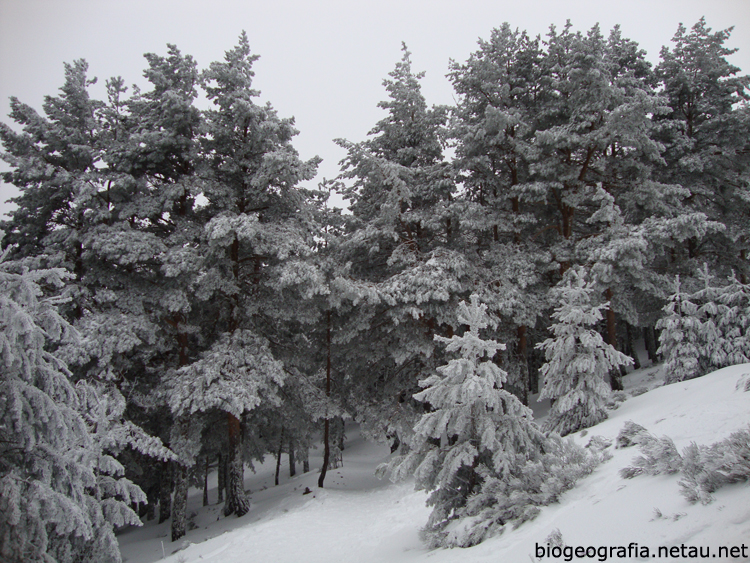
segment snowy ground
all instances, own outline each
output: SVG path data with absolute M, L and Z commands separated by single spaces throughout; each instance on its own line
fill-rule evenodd
M 750 561 L 750 483 L 727 486 L 714 493 L 715 500 L 707 505 L 691 505 L 679 494 L 679 476 L 641 476 L 626 481 L 617 474 L 638 454 L 636 448 L 609 449 L 614 456 L 565 495 L 559 504 L 545 507 L 536 519 L 473 548 L 429 551 L 421 545 L 417 534 L 431 510 L 424 505 L 426 494 L 414 491 L 411 483 L 393 484 L 373 477 L 375 466 L 389 458 L 389 447 L 365 442 L 354 426 L 349 426 L 343 468 L 328 472 L 325 491 L 317 488 L 317 471 L 289 479 L 287 475 L 278 487 L 273 487 L 274 460 L 269 458 L 254 474 L 247 470 L 246 488 L 252 491 L 252 510 L 242 518 L 220 516 L 220 504 L 201 507 L 201 491 L 193 490 L 187 507 L 195 526 L 180 543 L 169 542 L 169 522 L 126 531 L 118 536 L 126 563 L 150 563 L 154 561 L 236 563 L 261 562 L 286 563 L 404 563 L 535 562 L 535 544 L 543 545 L 552 530 L 559 530 L 566 545 L 597 548 L 627 546 L 633 542 L 654 552 L 661 546 L 691 546 L 711 549 L 712 561 Z M 737 388 L 738 381 L 750 378 L 750 364 L 723 369 L 699 379 L 662 387 L 656 367 L 636 371 L 625 378 L 626 390 L 651 389 L 622 403 L 608 420 L 573 437 L 585 445 L 594 434 L 613 440 L 627 420 L 635 421 L 656 436 L 669 435 L 680 451 L 691 442 L 709 445 L 750 424 L 750 392 Z M 601 549 L 594 557 L 573 559 L 584 561 L 645 561 L 638 557 L 617 557 L 616 549 L 603 558 Z M 717 557 L 718 548 L 745 546 L 744 555 L 735 558 Z M 654 561 L 688 561 L 691 557 L 663 558 Z M 216 487 L 209 491 L 209 501 L 216 503 Z M 311 456 L 311 466 L 319 468 L 320 458 Z M 545 557 L 542 561 L 571 560 L 564 557 Z M 313 492 L 303 495 L 306 486 Z

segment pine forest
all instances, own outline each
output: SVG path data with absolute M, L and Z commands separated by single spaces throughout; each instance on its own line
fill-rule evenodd
M 303 160 L 295 148 L 295 119 L 281 115 L 253 89 L 255 54 L 244 31 L 222 59 L 203 68 L 174 45 L 144 58 L 148 88 L 128 87 L 120 76 L 106 80 L 106 100 L 91 97 L 92 76 L 84 59 L 66 63 L 64 84 L 37 109 L 13 97 L 8 122 L 0 124 L 4 182 L 19 188 L 14 209 L 0 225 L 0 560 L 10 563 L 122 562 L 116 533 L 147 521 L 170 522 L 162 546 L 181 541 L 190 530 L 188 493 L 217 480 L 221 520 L 242 517 L 254 510 L 244 479 L 265 458 L 275 462 L 275 477 L 314 472 L 318 488 L 325 488 L 342 462 L 348 426 L 354 422 L 365 439 L 390 446 L 391 456 L 376 469 L 379 477 L 412 481 L 428 495 L 429 519 L 420 523 L 422 541 L 430 548 L 473 546 L 533 519 L 609 458 L 601 443 L 584 448 L 564 437 L 601 423 L 625 396 L 623 380 L 646 360 L 660 366 L 666 383 L 685 382 L 750 358 L 750 77 L 728 62 L 730 30 L 713 31 L 703 18 L 690 28 L 681 25 L 655 65 L 619 29 L 578 31 L 569 23 L 538 38 L 504 24 L 482 39 L 466 61 L 452 61 L 446 73 L 454 90 L 454 106 L 429 106 L 407 46 L 383 82 L 382 116 L 363 141 L 335 140 L 346 154 L 337 177 L 310 188 L 321 159 Z M 620 437 L 646 453 L 626 476 L 657 473 L 674 459 L 710 467 L 719 449 L 684 453 L 633 424 Z M 720 447 L 735 462 L 684 478 L 687 500 L 705 500 L 720 473 L 721 483 L 750 480 L 750 433 Z M 530 407 L 549 399 L 549 414 L 537 422 Z

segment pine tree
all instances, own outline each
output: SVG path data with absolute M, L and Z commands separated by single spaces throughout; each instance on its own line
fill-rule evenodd
M 444 332 L 454 319 L 455 295 L 468 293 L 471 266 L 455 246 L 451 224 L 450 204 L 455 188 L 450 168 L 444 160 L 442 152 L 447 110 L 440 106 L 428 107 L 419 83 L 424 74 L 413 71 L 410 51 L 402 45 L 403 56 L 383 84 L 389 96 L 377 105 L 388 113 L 373 128 L 368 139 L 360 143 L 339 142 L 347 151 L 340 180 L 344 184 L 343 195 L 350 200 L 352 214 L 335 253 L 336 258 L 344 267 L 335 283 L 346 289 L 346 298 L 338 313 L 341 324 L 336 337 L 344 345 L 336 348 L 340 361 L 358 376 L 349 382 L 350 411 L 356 412 L 366 432 L 380 440 L 402 438 L 410 433 L 419 407 L 410 397 L 419 389 L 417 379 L 424 370 L 435 365 L 433 334 Z
M 699 338 L 701 321 L 698 312 L 698 305 L 693 302 L 690 294 L 685 292 L 683 288 L 678 275 L 675 281 L 675 289 L 664 309 L 665 316 L 657 322 L 656 327 L 660 332 L 658 353 L 662 355 L 664 359 L 665 383 L 669 383 L 686 380 L 702 375 L 700 363 L 702 345 Z
M 704 213 L 712 220 L 719 221 L 724 227 L 703 238 L 690 237 L 677 249 L 675 258 L 683 262 L 682 272 L 697 270 L 701 263 L 709 262 L 712 271 L 725 277 L 734 269 L 745 282 L 750 274 L 749 259 L 750 239 L 747 234 L 747 217 L 749 206 L 747 174 L 750 163 L 748 140 L 750 136 L 749 100 L 750 76 L 740 74 L 740 69 L 730 63 L 726 58 L 737 50 L 725 47 L 733 28 L 713 32 L 703 17 L 688 31 L 681 23 L 673 38 L 671 48 L 663 47 L 656 72 L 671 110 L 660 121 L 664 131 L 659 139 L 665 146 L 667 166 L 662 172 L 663 181 L 681 185 L 688 193 L 687 203 L 692 210 Z
M 469 497 L 477 492 L 488 474 L 501 474 L 507 465 L 516 455 L 533 456 L 543 441 L 543 436 L 532 420 L 531 411 L 503 387 L 508 375 L 494 363 L 493 358 L 505 345 L 481 338 L 480 331 L 495 323 L 487 314 L 487 305 L 480 303 L 477 295 L 472 295 L 471 303 L 460 302 L 458 313 L 459 322 L 469 326 L 463 334 L 447 338 L 436 335 L 436 340 L 447 344 L 446 351 L 458 355 L 419 383 L 424 389 L 413 397 L 429 406 L 429 410 L 415 426 L 409 453 L 395 458 L 389 466 L 394 480 L 414 474 L 417 488 L 433 491 L 427 502 L 434 507 L 424 533 L 438 542 L 446 526 L 459 516 Z
M 258 57 L 250 54 L 247 36 L 243 32 L 237 46 L 226 53 L 224 61 L 212 63 L 200 76 L 200 82 L 214 108 L 204 112 L 205 123 L 200 148 L 202 157 L 199 162 L 202 194 L 208 200 L 199 214 L 206 223 L 197 240 L 191 241 L 200 257 L 200 274 L 193 283 L 195 300 L 190 304 L 203 320 L 200 327 L 205 347 L 200 359 L 191 358 L 174 374 L 180 385 L 168 384 L 172 392 L 170 404 L 173 413 L 195 412 L 221 406 L 207 399 L 203 406 L 192 403 L 190 397 L 179 392 L 181 388 L 197 389 L 206 384 L 210 393 L 224 398 L 244 388 L 234 402 L 223 404 L 227 422 L 228 449 L 225 514 L 245 515 L 249 507 L 243 485 L 243 417 L 258 405 L 257 386 L 264 387 L 266 381 L 282 382 L 281 368 L 274 363 L 267 336 L 276 337 L 281 319 L 290 317 L 292 305 L 278 299 L 276 281 L 285 260 L 309 253 L 313 230 L 307 206 L 307 193 L 297 188 L 298 182 L 313 177 L 318 159 L 302 162 L 290 142 L 296 132 L 291 119 L 280 119 L 269 103 L 262 107 L 252 101 L 259 93 L 252 89 L 253 63 Z M 253 371 L 254 363 L 274 369 L 265 373 Z M 226 359 L 220 367 L 211 367 L 209 359 Z
M 604 342 L 600 334 L 591 328 L 603 319 L 602 311 L 608 307 L 608 303 L 595 304 L 595 282 L 586 281 L 584 272 L 577 269 L 569 269 L 559 286 L 552 290 L 552 299 L 558 304 L 552 316 L 557 322 L 549 328 L 555 336 L 537 344 L 537 348 L 544 350 L 547 361 L 540 370 L 545 382 L 538 400 L 554 399 L 545 428 L 563 435 L 594 425 L 607 418 L 605 404 L 610 392 L 606 379 L 611 369 L 633 363 L 631 359 Z
M 750 348 L 748 344 L 747 329 L 750 324 L 750 290 L 733 274 L 725 285 L 716 285 L 707 264 L 697 273 L 702 288 L 690 293 L 683 289 L 683 283 L 678 276 L 675 282 L 675 291 L 664 308 L 665 316 L 656 324 L 661 330 L 659 351 L 665 358 L 666 383 L 698 377 L 717 369 L 750 361 Z
M 0 446 L 0 555 L 7 562 L 102 561 L 120 562 L 120 556 L 112 525 L 111 513 L 130 510 L 114 497 L 108 507 L 91 494 L 97 487 L 97 448 L 81 413 L 86 411 L 70 379 L 72 375 L 65 364 L 53 354 L 54 346 L 76 339 L 76 332 L 59 314 L 57 307 L 67 301 L 58 292 L 70 274 L 61 269 L 36 269 L 33 260 L 5 261 L 10 249 L 6 249 L 0 260 L 0 349 L 3 366 L 0 382 L 0 427 L 5 428 Z M 123 489 L 127 494 L 122 500 L 141 499 L 140 489 Z

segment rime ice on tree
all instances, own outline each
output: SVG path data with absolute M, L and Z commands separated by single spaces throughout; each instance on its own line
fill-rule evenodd
M 545 427 L 564 435 L 596 424 L 607 418 L 605 403 L 610 391 L 606 379 L 611 369 L 632 363 L 632 359 L 605 343 L 600 334 L 590 327 L 602 320 L 602 311 L 608 307 L 608 303 L 593 305 L 594 282 L 586 282 L 584 273 L 572 268 L 566 272 L 562 285 L 552 290 L 554 296 L 560 303 L 552 316 L 557 322 L 550 329 L 555 335 L 536 346 L 545 351 L 547 361 L 540 370 L 544 380 L 544 387 L 538 400 L 549 398 L 555 400 Z
M 436 340 L 446 343 L 448 352 L 456 352 L 458 356 L 437 369 L 437 373 L 419 382 L 425 389 L 413 397 L 432 406 L 432 411 L 424 414 L 415 427 L 411 452 L 391 463 L 392 479 L 397 480 L 414 473 L 418 489 L 434 490 L 427 503 L 435 506 L 424 532 L 439 543 L 441 532 L 450 521 L 460 517 L 460 512 L 468 497 L 479 490 L 487 475 L 501 474 L 515 456 L 536 450 L 543 437 L 532 420 L 531 411 L 503 387 L 508 375 L 491 360 L 506 345 L 480 338 L 479 331 L 493 323 L 476 295 L 472 295 L 470 305 L 463 301 L 459 306 L 458 320 L 470 328 L 462 335 L 449 338 L 435 336 Z

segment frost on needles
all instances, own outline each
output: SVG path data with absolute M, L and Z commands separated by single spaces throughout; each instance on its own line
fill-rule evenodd
M 591 471 L 599 463 L 599 457 L 554 434 L 546 437 L 533 420 L 531 410 L 503 388 L 508 375 L 493 362 L 496 352 L 505 348 L 504 344 L 480 338 L 480 331 L 497 323 L 487 315 L 487 306 L 479 302 L 477 295 L 472 295 L 470 303 L 459 303 L 458 320 L 469 328 L 462 334 L 447 338 L 436 335 L 435 339 L 446 344 L 446 351 L 458 355 L 419 383 L 424 389 L 413 397 L 425 403 L 428 411 L 415 426 L 410 450 L 379 470 L 390 471 L 392 480 L 400 480 L 414 473 L 417 488 L 432 491 L 427 503 L 435 507 L 422 533 L 427 545 L 449 547 L 474 545 L 495 534 L 502 532 L 508 523 L 517 525 L 536 516 L 540 506 L 555 502 L 561 492 L 573 486 L 577 479 Z
M 593 281 L 586 281 L 584 271 L 575 268 L 567 271 L 559 286 L 552 290 L 552 295 L 560 304 L 552 315 L 557 322 L 549 328 L 555 335 L 536 346 L 545 351 L 547 361 L 540 370 L 545 385 L 538 400 L 549 399 L 554 400 L 545 428 L 556 431 L 563 435 L 595 425 L 607 418 L 606 403 L 610 388 L 606 381 L 609 371 L 632 363 L 632 359 L 605 342 L 600 334 L 592 328 L 602 319 L 602 310 L 608 307 L 608 303 L 595 304 L 595 285 Z

